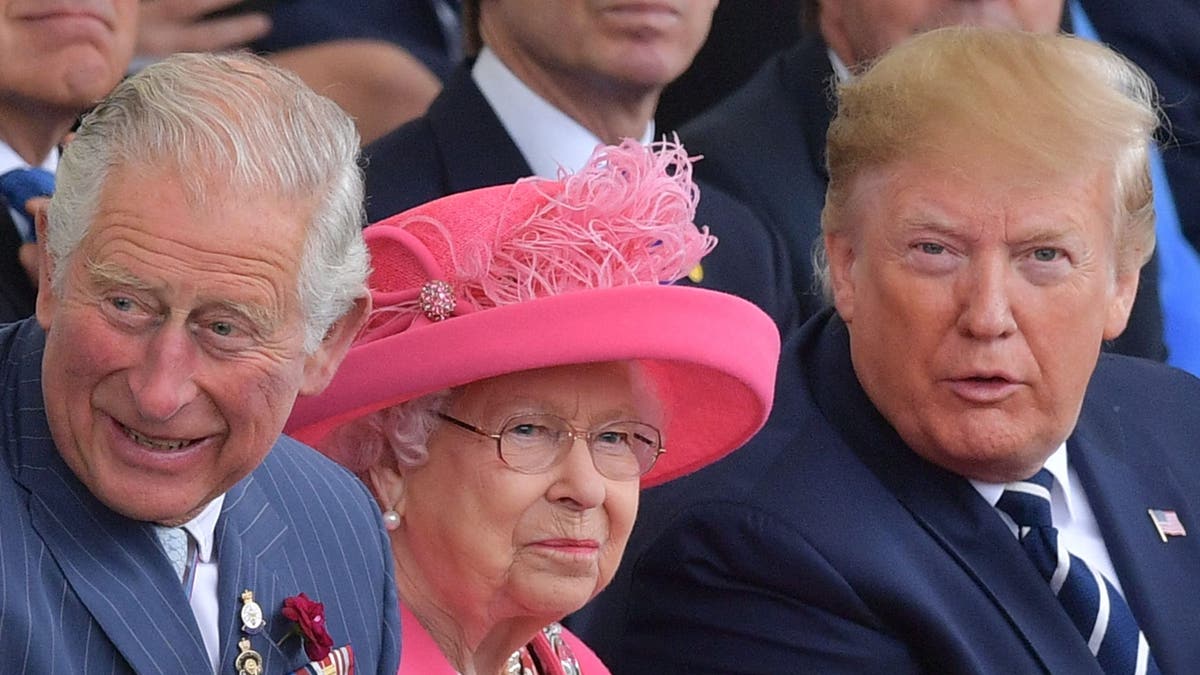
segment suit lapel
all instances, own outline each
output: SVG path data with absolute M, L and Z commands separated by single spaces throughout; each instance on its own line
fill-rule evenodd
M 267 498 L 258 482 L 264 470 L 260 468 L 229 490 L 215 533 L 219 570 L 218 592 L 220 647 L 219 672 L 235 672 L 233 665 L 239 652 L 238 641 L 243 635 L 240 613 L 243 604 L 241 593 L 251 589 L 267 623 L 263 632 L 250 637 L 251 647 L 263 656 L 265 672 L 291 672 L 307 663 L 299 638 L 285 638 L 292 629 L 292 623 L 281 616 L 280 611 L 284 599 L 296 584 L 288 563 L 287 552 L 301 545 L 293 533 Z
M 816 330 L 814 323 L 826 325 L 821 335 L 807 344 L 815 344 L 814 351 L 838 356 L 819 360 L 809 357 L 801 367 L 809 374 L 809 387 L 822 410 L 853 450 L 929 535 L 954 559 L 1009 620 L 1015 632 L 1050 672 L 1079 672 L 1080 664 L 1096 663 L 1082 640 L 1062 641 L 1061 636 L 1078 634 L 1072 623 L 999 516 L 965 479 L 923 460 L 910 450 L 872 405 L 856 380 L 849 356 L 848 335 L 844 324 L 829 310 L 827 322 L 809 322 L 808 330 Z
M 473 80 L 470 73 L 472 61 L 458 68 L 439 96 L 431 106 L 427 114 L 437 148 L 442 158 L 446 173 L 444 178 L 448 194 L 489 186 L 507 183 L 532 174 L 532 170 Z
M 21 448 L 15 479 L 30 492 L 29 505 L 32 525 L 55 560 L 73 591 L 109 640 L 136 672 L 191 672 L 207 658 L 197 625 L 180 582 L 147 525 L 124 517 L 105 507 L 81 484 L 60 457 L 49 435 L 40 388 L 40 359 L 28 358 L 22 362 L 19 382 L 27 384 L 19 396 Z
M 1193 531 L 1183 538 L 1160 538 L 1147 509 L 1177 509 L 1181 518 L 1194 522 L 1185 493 L 1158 458 L 1154 446 L 1134 447 L 1138 440 L 1125 435 L 1119 414 L 1102 401 L 1087 401 L 1076 432 L 1069 442 L 1070 460 L 1079 475 L 1090 502 L 1127 599 L 1153 650 L 1160 655 L 1171 653 L 1182 663 L 1196 663 L 1195 631 L 1181 630 L 1182 626 L 1195 625 L 1196 607 L 1200 606 L 1200 572 L 1195 561 L 1200 560 L 1200 542 Z M 1191 653 L 1186 659 L 1178 655 Z

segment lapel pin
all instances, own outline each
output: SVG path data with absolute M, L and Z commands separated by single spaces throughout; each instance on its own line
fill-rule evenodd
M 235 663 L 235 667 L 239 675 L 261 675 L 263 672 L 263 664 L 261 655 L 250 647 L 250 642 L 248 638 L 243 636 L 239 640 L 238 645 L 240 652 L 236 658 Z
M 1149 514 L 1162 541 L 1166 542 L 1168 537 L 1175 536 L 1182 537 L 1186 536 L 1186 531 L 1175 510 L 1157 509 L 1148 509 Z
M 243 604 L 240 612 L 240 616 L 243 624 L 242 629 L 246 634 L 253 635 L 259 633 L 263 629 L 264 623 L 264 619 L 261 607 L 254 601 L 253 592 L 247 589 L 242 592 L 241 597 Z

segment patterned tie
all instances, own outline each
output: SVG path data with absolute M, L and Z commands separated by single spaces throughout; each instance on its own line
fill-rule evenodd
M 33 216 L 25 208 L 25 203 L 31 198 L 51 195 L 54 191 L 55 179 L 54 174 L 42 168 L 24 168 L 12 170 L 0 176 L 0 193 L 12 208 L 23 216 L 27 222 L 17 224 L 23 241 L 30 242 L 35 240 L 36 234 Z
M 1018 535 L 1022 545 L 1037 569 L 1046 580 L 1107 675 L 1123 674 L 1156 675 L 1160 672 L 1149 652 L 1149 647 L 1124 599 L 1112 584 L 1078 557 L 1071 555 L 1059 541 L 1058 532 L 1052 525 L 1050 494 L 1053 477 L 1045 468 L 1029 479 L 1008 484 L 996 507 L 1010 516 L 1018 526 Z
M 168 527 L 154 524 L 153 528 L 157 537 L 173 567 L 177 576 L 184 585 L 186 591 L 190 596 L 191 578 L 197 554 L 195 541 L 183 527 Z

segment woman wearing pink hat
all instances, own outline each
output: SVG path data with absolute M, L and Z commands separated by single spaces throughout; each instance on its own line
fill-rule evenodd
M 555 622 L 584 605 L 610 581 L 626 544 L 636 515 L 639 490 L 695 470 L 733 450 L 760 428 L 770 408 L 780 339 L 770 318 L 745 300 L 717 292 L 668 285 L 693 269 L 716 242 L 692 223 L 697 194 L 682 147 L 664 143 L 652 151 L 631 142 L 598 150 L 584 170 L 556 181 L 536 179 L 449 196 L 377 223 L 365 231 L 372 258 L 373 315 L 325 393 L 298 402 L 288 427 L 293 435 L 312 443 L 362 477 L 379 501 L 392 542 L 403 619 L 401 674 L 608 673 L 595 656 Z

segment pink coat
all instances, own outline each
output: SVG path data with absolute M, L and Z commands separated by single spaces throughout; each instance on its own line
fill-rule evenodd
M 398 675 L 457 675 L 457 672 L 442 653 L 433 639 L 406 606 L 401 603 L 401 662 Z M 564 628 L 561 632 L 562 637 L 577 661 L 582 675 L 610 675 L 608 670 L 594 653 L 579 639 Z M 543 631 L 529 645 L 530 650 L 542 654 L 549 648 L 549 642 Z M 541 675 L 561 675 L 562 671 L 552 659 L 546 659 L 552 668 Z

